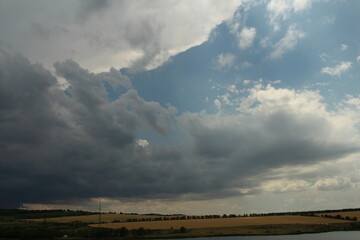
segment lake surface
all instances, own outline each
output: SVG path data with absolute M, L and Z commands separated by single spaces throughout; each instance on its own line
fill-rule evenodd
M 186 240 L 310 240 L 346 240 L 359 240 L 360 238 L 360 231 L 349 231 L 343 232 L 339 231 L 337 232 L 318 233 L 310 234 L 290 235 L 268 236 L 240 236 L 218 237 L 196 238 L 186 238 Z

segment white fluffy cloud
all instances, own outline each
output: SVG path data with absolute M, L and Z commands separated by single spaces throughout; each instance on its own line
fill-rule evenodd
M 351 187 L 351 183 L 349 178 L 344 178 L 337 177 L 333 178 L 326 178 L 318 180 L 314 185 L 314 188 L 318 190 L 328 191 L 333 190 L 338 190 L 346 188 Z
M 357 98 L 353 96 L 349 95 L 347 100 L 346 101 L 347 104 L 349 104 L 358 108 L 359 111 L 360 109 L 360 98 Z
M 149 146 L 149 142 L 145 139 L 138 139 L 136 142 L 137 145 L 141 147 L 148 147 Z
M 326 67 L 322 68 L 321 72 L 325 74 L 327 74 L 333 76 L 339 76 L 349 70 L 352 65 L 352 63 L 348 61 L 344 62 L 342 62 L 339 64 L 332 67 Z
M 309 183 L 303 180 L 291 180 L 285 179 L 283 180 L 276 180 L 265 182 L 261 187 L 262 190 L 270 192 L 275 192 L 279 193 L 284 192 L 291 192 L 304 191 L 308 189 L 309 189 L 310 185 Z
M 219 99 L 215 99 L 214 101 L 214 105 L 219 109 L 221 109 L 221 103 Z
M 280 28 L 280 21 L 282 20 L 286 20 L 289 16 L 291 14 L 295 12 L 300 12 L 310 7 L 313 0 L 270 0 L 267 6 L 267 10 L 269 14 L 270 23 L 272 24 L 275 31 L 279 30 Z
M 348 49 L 348 45 L 344 44 L 341 44 L 340 47 L 341 50 L 344 51 Z
M 358 130 L 353 127 L 357 124 L 357 120 L 351 116 L 345 116 L 343 112 L 331 112 L 327 110 L 327 106 L 322 101 L 322 97 L 318 92 L 305 90 L 301 91 L 297 91 L 289 89 L 277 88 L 270 85 L 264 87 L 259 85 L 249 90 L 249 95 L 246 97 L 241 99 L 238 109 L 241 112 L 248 113 L 257 118 L 262 119 L 267 119 L 274 114 L 278 114 L 283 111 L 286 116 L 294 116 L 293 122 L 294 121 L 300 124 L 298 127 L 303 126 L 302 134 L 305 134 L 308 125 L 304 123 L 308 120 L 313 122 L 312 124 L 314 128 L 318 123 L 320 128 L 316 129 L 318 130 L 323 129 L 330 137 L 329 139 L 337 140 L 344 139 L 351 136 L 358 136 L 355 134 Z M 322 138 L 324 134 L 318 135 Z M 296 127 L 292 130 L 295 131 Z M 308 133 L 312 135 L 309 131 Z
M 223 54 L 225 53 L 222 53 L 217 56 L 217 66 L 220 68 L 230 68 L 234 66 L 236 58 L 234 54 L 229 53 Z
M 269 56 L 270 59 L 275 59 L 280 57 L 286 53 L 286 52 L 290 51 L 297 45 L 299 40 L 305 36 L 304 32 L 298 29 L 297 25 L 294 24 L 290 26 L 289 27 L 284 37 L 277 42 L 274 46 L 274 50 L 272 52 Z
M 244 85 L 248 85 L 252 82 L 249 80 L 244 80 L 243 83 Z
M 358 123 L 360 123 L 360 96 L 356 97 L 349 95 L 347 100 L 344 102 L 346 107 L 343 111 L 343 114 L 346 115 L 355 120 L 357 120 Z
M 260 189 L 267 192 L 280 193 L 290 192 L 311 191 L 328 191 L 345 190 L 352 187 L 356 185 L 356 183 L 353 183 L 349 177 L 342 176 L 328 177 L 321 177 L 322 176 L 314 177 L 315 181 L 310 179 L 308 180 L 298 179 L 293 180 L 285 179 L 280 179 L 267 181 L 261 184 Z M 322 172 L 317 169 L 317 170 L 320 174 Z M 354 172 L 350 173 L 354 175 Z
M 254 40 L 257 32 L 255 27 L 247 27 L 246 24 L 246 17 L 247 15 L 246 11 L 251 7 L 251 2 L 249 2 L 250 4 L 246 4 L 241 8 L 245 10 L 245 12 L 243 13 L 239 13 L 241 12 L 237 11 L 231 20 L 227 22 L 228 26 L 230 29 L 230 31 L 234 36 L 236 40 L 238 48 L 242 50 L 243 50 L 252 46 Z
M 251 46 L 256 35 L 256 29 L 252 27 L 250 28 L 244 27 L 240 33 L 239 33 L 237 37 L 238 37 L 238 47 L 241 49 L 245 49 Z

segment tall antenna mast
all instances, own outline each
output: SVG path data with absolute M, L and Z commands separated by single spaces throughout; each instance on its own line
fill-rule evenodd
M 100 228 L 101 220 L 101 200 L 100 198 L 99 207 L 99 223 L 98 224 Z

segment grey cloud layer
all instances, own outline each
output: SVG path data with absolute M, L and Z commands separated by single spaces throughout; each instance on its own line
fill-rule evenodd
M 0 18 L 2 34 L 0 38 L 1 47 L 12 46 L 7 48 L 25 55 L 33 61 L 40 62 L 48 68 L 56 61 L 62 60 L 71 57 L 93 71 L 99 72 L 112 66 L 119 67 L 131 67 L 135 70 L 157 67 L 169 59 L 169 57 L 199 44 L 207 40 L 212 29 L 223 21 L 229 18 L 242 1 L 236 0 L 225 3 L 221 3 L 217 1 L 199 1 L 191 5 L 192 11 L 188 11 L 189 5 L 187 1 L 148 1 L 144 0 L 136 1 L 127 0 L 117 1 L 110 0 L 58 1 L 44 1 L 40 0 L 31 2 L 21 1 L 11 1 L 0 3 Z
M 147 102 L 132 88 L 130 80 L 114 68 L 105 73 L 94 74 L 80 67 L 76 62 L 69 60 L 55 64 L 56 74 L 66 79 L 72 85 L 68 95 L 58 89 L 56 79 L 50 72 L 20 56 L 11 56 L 1 52 L 0 65 L 0 117 L 0 189 L 3 195 L 1 206 L 16 206 L 22 203 L 43 203 L 63 199 L 100 197 L 119 198 L 171 198 L 185 195 L 194 198 L 216 198 L 243 194 L 237 188 L 251 188 L 259 185 L 269 170 L 284 166 L 304 165 L 336 159 L 358 151 L 357 145 L 338 132 L 351 132 L 353 128 L 336 128 L 332 121 L 338 120 L 327 112 L 316 99 L 306 102 L 314 96 L 282 90 L 283 98 L 269 100 L 267 93 L 278 90 L 270 88 L 257 93 L 259 97 L 257 105 L 248 108 L 248 112 L 232 116 L 208 115 L 204 113 L 187 113 L 176 117 L 176 109 L 170 106 L 166 108 L 155 102 Z M 171 140 L 169 135 L 177 129 L 186 133 L 181 143 L 164 145 L 150 142 L 149 146 L 140 146 L 137 142 L 137 134 L 143 130 L 149 130 Z M 110 102 L 106 97 L 105 81 L 115 86 L 121 86 L 126 90 L 117 100 Z M 297 110 L 299 101 L 305 107 L 307 103 L 319 104 L 313 109 Z
M 110 6 L 110 4 L 108 0 L 83 0 L 81 3 L 80 8 L 78 13 L 78 17 L 81 22 L 83 22 L 92 14 L 100 11 Z

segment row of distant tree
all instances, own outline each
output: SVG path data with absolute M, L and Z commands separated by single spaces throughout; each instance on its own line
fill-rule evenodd
M 309 211 L 287 212 L 263 213 L 237 214 L 210 215 L 192 216 L 188 216 L 180 214 L 174 215 L 169 215 L 147 214 L 150 217 L 138 218 L 133 218 L 125 221 L 152 221 L 175 220 L 204 219 L 224 218 L 245 217 L 268 216 L 295 215 L 312 216 L 325 215 L 330 213 L 343 212 L 360 211 L 360 208 L 352 208 L 350 209 L 328 210 Z M 46 218 L 66 216 L 77 216 L 86 215 L 97 214 L 97 212 L 93 212 L 77 210 L 76 211 L 67 209 L 67 210 L 60 209 L 54 210 L 35 210 L 13 209 L 0 209 L 0 217 L 10 217 L 16 219 L 41 218 Z M 139 215 L 136 213 L 124 213 L 120 212 L 121 214 Z M 117 212 L 108 212 L 114 214 Z
M 360 207 L 355 209 L 329 210 L 309 211 L 287 212 L 262 213 L 238 214 L 209 215 L 202 215 L 188 216 L 184 215 L 168 216 L 163 216 L 144 218 L 132 218 L 124 220 L 115 220 L 112 222 L 132 222 L 155 221 L 178 220 L 204 219 L 228 218 L 243 217 L 248 217 L 271 216 L 294 215 L 324 217 L 340 219 L 352 221 L 357 221 L 357 217 L 350 217 L 346 216 L 344 217 L 340 215 L 328 215 L 325 213 L 347 212 L 356 211 L 360 211 Z
M 330 215 L 324 214 L 326 215 L 319 215 L 322 217 L 327 218 L 338 219 L 350 221 L 357 221 L 357 217 L 342 216 L 338 214 L 336 215 Z

